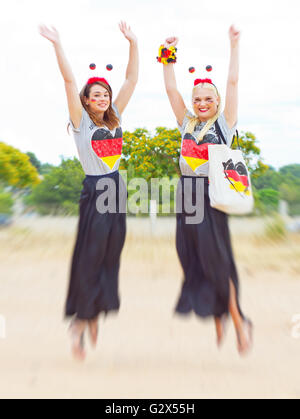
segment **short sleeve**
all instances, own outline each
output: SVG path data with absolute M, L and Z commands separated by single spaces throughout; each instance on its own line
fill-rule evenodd
M 218 122 L 226 141 L 228 146 L 230 147 L 231 146 L 233 137 L 236 131 L 237 125 L 237 123 L 230 129 L 225 118 L 224 113 L 223 113 L 219 116 L 218 121 Z
M 177 120 L 177 126 L 182 136 L 184 133 L 187 125 L 190 120 L 190 118 L 192 118 L 195 116 L 188 110 L 187 110 L 184 117 L 182 125 L 179 124 Z
M 116 105 L 113 103 L 112 106 L 113 109 L 116 114 L 116 115 L 118 118 L 121 126 L 122 121 L 122 118 Z
M 69 116 L 69 121 L 71 128 L 73 132 L 80 133 L 83 129 L 83 127 L 87 124 L 89 120 L 89 116 L 85 109 L 83 107 L 82 111 L 82 115 L 80 123 L 79 128 L 75 128 L 72 121 L 70 117 Z

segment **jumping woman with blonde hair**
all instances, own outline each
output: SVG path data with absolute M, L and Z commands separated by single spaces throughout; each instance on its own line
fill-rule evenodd
M 112 88 L 104 77 L 93 77 L 88 80 L 79 94 L 73 73 L 64 53 L 57 30 L 41 26 L 40 33 L 53 44 L 61 74 L 64 80 L 71 125 L 81 164 L 85 173 L 85 177 L 79 203 L 80 214 L 76 242 L 73 254 L 68 294 L 66 304 L 65 315 L 72 318 L 70 329 L 73 355 L 80 360 L 85 359 L 84 337 L 85 329 L 89 330 L 92 345 L 96 345 L 98 333 L 98 318 L 100 313 L 106 313 L 119 310 L 118 280 L 121 254 L 126 234 L 126 187 L 118 172 L 122 151 L 122 141 L 121 116 L 135 89 L 138 78 L 138 53 L 137 38 L 125 22 L 120 22 L 119 28 L 130 45 L 129 58 L 125 81 L 114 101 L 112 99 Z M 108 212 L 97 205 L 104 195 L 110 203 Z M 108 185 L 108 189 L 102 189 L 103 185 Z
M 238 345 L 238 350 L 241 355 L 246 354 L 252 346 L 252 323 L 243 315 L 238 301 L 239 291 L 239 285 L 238 276 L 234 260 L 228 226 L 228 218 L 226 214 L 210 206 L 208 171 L 209 167 L 208 144 L 220 144 L 225 143 L 230 148 L 236 128 L 238 107 L 239 47 L 240 33 L 231 25 L 229 32 L 231 48 L 231 54 L 224 112 L 222 110 L 220 93 L 210 79 L 195 79 L 192 95 L 193 113 L 188 111 L 181 95 L 178 91 L 174 71 L 178 39 L 174 37 L 168 38 L 160 48 L 158 61 L 163 63 L 164 81 L 167 94 L 172 108 L 177 120 L 179 129 L 182 135 L 180 159 L 180 167 L 182 175 L 180 181 L 181 189 L 185 195 L 184 181 L 189 178 L 192 183 L 192 190 L 190 196 L 182 198 L 192 201 L 196 193 L 197 178 L 202 178 L 204 183 L 204 218 L 202 222 L 195 224 L 186 223 L 187 214 L 184 210 L 177 213 L 176 245 L 178 254 L 184 273 L 184 280 L 180 297 L 176 307 L 176 313 L 185 314 L 192 312 L 203 318 L 213 316 L 215 320 L 217 336 L 217 344 L 220 346 L 224 338 L 224 331 L 229 312 L 236 330 Z

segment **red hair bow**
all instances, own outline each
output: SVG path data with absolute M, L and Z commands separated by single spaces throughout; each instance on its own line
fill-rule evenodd
M 195 86 L 201 83 L 206 83 L 213 84 L 211 79 L 196 79 L 194 82 L 194 86 Z
M 98 82 L 101 82 L 107 84 L 109 86 L 110 86 L 106 79 L 105 78 L 93 77 L 94 78 L 90 78 L 87 82 L 88 85 L 91 84 Z

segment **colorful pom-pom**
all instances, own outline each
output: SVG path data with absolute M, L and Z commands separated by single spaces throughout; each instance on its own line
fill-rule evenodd
M 213 66 L 209 65 L 207 66 L 206 67 L 206 71 L 211 72 L 212 71 L 212 67 Z
M 106 67 L 107 70 L 110 71 L 114 68 L 113 67 L 111 64 L 108 64 Z
M 177 49 L 173 46 L 172 46 L 169 48 L 167 48 L 163 45 L 162 44 L 159 48 L 159 53 L 157 59 L 158 62 L 163 64 L 176 63 L 177 59 L 176 60 L 176 55 Z
M 195 68 L 194 67 L 190 67 L 189 70 L 190 73 L 194 73 L 195 72 Z
M 92 63 L 91 63 L 89 67 L 91 70 L 95 70 L 96 68 L 96 64 Z

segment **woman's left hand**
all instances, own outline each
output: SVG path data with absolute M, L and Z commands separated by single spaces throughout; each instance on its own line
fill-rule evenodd
M 130 42 L 137 42 L 137 38 L 133 32 L 132 31 L 130 27 L 131 26 L 127 26 L 126 22 L 122 21 L 119 23 L 119 27 L 125 38 Z
M 229 38 L 232 46 L 236 46 L 238 43 L 240 39 L 240 35 L 241 33 L 240 31 L 236 29 L 234 25 L 232 25 L 229 30 Z

